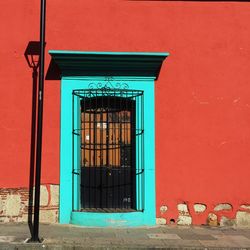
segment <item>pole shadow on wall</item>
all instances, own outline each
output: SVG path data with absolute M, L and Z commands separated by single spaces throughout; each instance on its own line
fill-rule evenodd
M 39 64 L 40 46 L 40 42 L 38 41 L 30 41 L 28 44 L 26 49 L 24 55 L 30 69 L 31 67 L 32 71 L 32 100 L 31 104 L 32 106 L 31 121 L 31 125 L 30 148 L 30 162 L 29 185 L 29 191 L 28 214 L 28 223 L 31 235 L 32 237 L 33 235 L 33 215 L 34 181 L 34 174 L 35 164 L 36 156 L 35 158 L 36 146 L 36 134 L 37 112 L 37 95 L 38 73 Z

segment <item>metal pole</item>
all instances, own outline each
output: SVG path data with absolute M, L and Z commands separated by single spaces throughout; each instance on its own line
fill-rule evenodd
M 32 241 L 39 242 L 39 217 L 40 199 L 40 195 L 41 173 L 41 164 L 42 142 L 42 133 L 43 111 L 43 103 L 44 81 L 44 57 L 45 51 L 44 53 L 45 47 L 45 22 L 46 4 L 46 0 L 41 0 L 40 25 L 40 57 L 39 74 L 39 78 L 38 101 L 38 108 L 37 133 L 36 156 L 36 165 L 35 188 L 35 194 L 34 217 L 34 228 L 33 232 Z

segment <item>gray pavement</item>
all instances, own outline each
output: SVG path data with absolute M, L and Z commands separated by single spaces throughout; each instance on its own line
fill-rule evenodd
M 139 228 L 90 228 L 67 225 L 52 224 L 48 225 L 44 224 L 40 224 L 40 236 L 44 238 L 43 243 L 24 243 L 31 236 L 27 224 L 0 224 L 0 249 L 12 250 L 13 249 L 51 249 L 55 250 L 68 249 L 72 250 L 89 249 L 157 249 L 201 249 L 205 250 L 212 249 L 250 249 L 250 229 L 229 228 L 217 228 L 202 226 L 198 227 L 194 226 L 191 227 L 177 226 L 143 227 Z

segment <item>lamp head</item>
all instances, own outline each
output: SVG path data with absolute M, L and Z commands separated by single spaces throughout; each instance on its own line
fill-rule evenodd
M 30 41 L 25 51 L 24 55 L 28 64 L 30 68 L 37 68 L 39 67 L 40 59 L 40 42 L 38 41 Z

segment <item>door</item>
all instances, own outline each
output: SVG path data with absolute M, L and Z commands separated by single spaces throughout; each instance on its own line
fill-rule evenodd
M 130 98 L 114 96 L 94 96 L 94 92 L 92 96 L 81 99 L 81 180 L 80 187 L 81 209 L 87 211 L 112 211 L 116 210 L 129 211 L 135 209 L 135 168 L 135 110 L 135 100 Z

